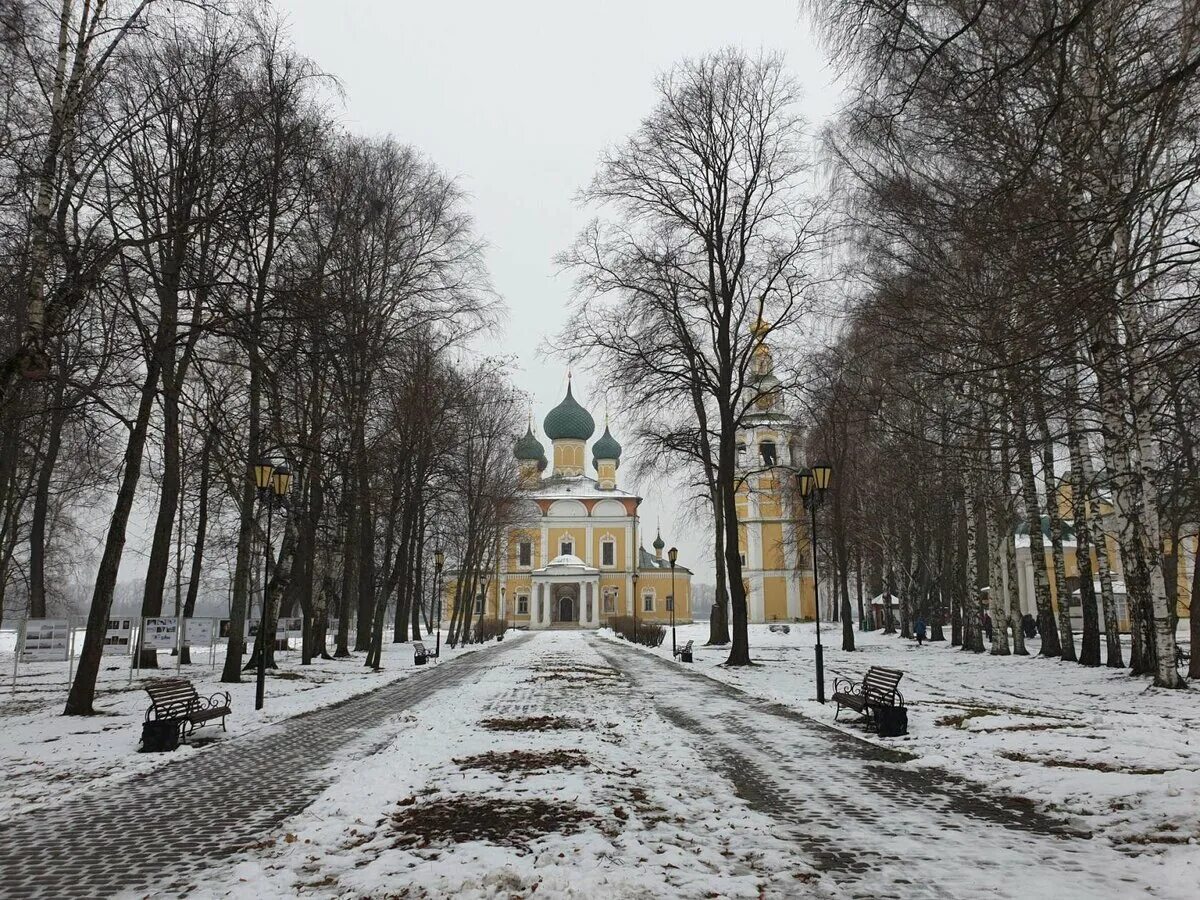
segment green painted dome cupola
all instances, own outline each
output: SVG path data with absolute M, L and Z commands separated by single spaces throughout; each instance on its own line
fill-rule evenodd
M 518 462 L 520 478 L 522 485 L 527 487 L 534 486 L 540 477 L 540 473 L 547 467 L 548 462 L 542 443 L 533 435 L 531 423 L 525 435 L 516 441 L 514 448 L 514 455 Z
M 553 446 L 553 475 L 558 476 L 582 476 L 584 472 L 584 452 L 586 444 L 595 431 L 595 422 L 586 409 L 577 402 L 573 396 L 569 375 L 566 397 L 547 414 L 542 427 Z
M 593 446 L 593 466 L 597 472 L 599 488 L 607 490 L 616 489 L 616 472 L 619 467 L 622 448 L 612 435 L 606 421 L 605 431 L 601 437 Z

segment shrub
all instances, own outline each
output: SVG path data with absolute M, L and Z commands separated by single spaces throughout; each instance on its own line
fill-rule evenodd
M 608 627 L 625 640 L 651 647 L 658 647 L 663 643 L 666 633 L 665 626 L 640 620 L 636 621 L 636 638 L 635 634 L 635 619 L 631 616 L 612 616 L 607 621 Z

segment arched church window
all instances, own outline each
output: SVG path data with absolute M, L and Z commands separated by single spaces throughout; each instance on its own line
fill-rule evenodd
M 655 594 L 651 591 L 646 591 L 643 596 L 643 612 L 654 612 L 655 608 Z
M 560 555 L 574 555 L 574 539 L 569 537 L 564 537 L 560 542 Z
M 517 597 L 517 611 L 518 615 L 528 615 L 529 611 L 529 596 L 520 593 Z
M 760 452 L 764 465 L 771 468 L 777 464 L 777 454 L 776 445 L 774 441 L 765 440 L 760 443 Z

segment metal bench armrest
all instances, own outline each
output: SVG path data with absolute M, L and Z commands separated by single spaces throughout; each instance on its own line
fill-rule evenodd
M 862 692 L 862 684 L 845 677 L 836 677 L 834 681 L 834 692 L 849 695 L 860 695 Z

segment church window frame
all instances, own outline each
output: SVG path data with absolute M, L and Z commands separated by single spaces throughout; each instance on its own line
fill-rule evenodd
M 532 539 L 524 538 L 518 541 L 518 565 L 520 568 L 527 569 L 532 567 L 533 553 L 533 548 Z
M 478 616 L 483 614 L 486 606 L 486 599 L 484 594 L 478 594 L 476 597 L 474 607 L 474 615 Z
M 517 604 L 517 614 L 525 616 L 529 615 L 529 595 L 524 593 L 518 593 L 516 598 Z
M 642 611 L 646 613 L 651 613 L 655 612 L 656 595 L 654 589 L 647 589 L 643 591 L 642 597 L 643 607 Z
M 577 555 L 575 553 L 576 540 L 573 535 L 569 534 L 564 534 L 559 539 L 559 556 Z
M 605 587 L 602 592 L 602 611 L 607 614 L 615 614 L 617 609 L 617 605 L 619 593 L 617 587 Z
M 602 568 L 616 568 L 616 539 L 614 535 L 607 533 L 600 537 L 600 564 Z

